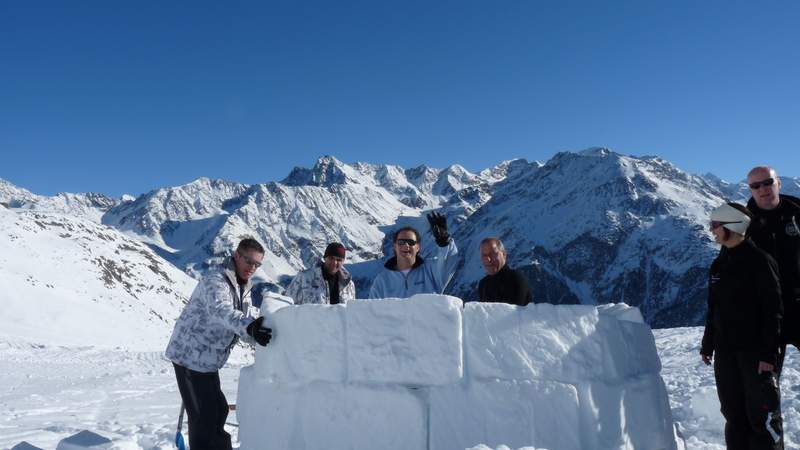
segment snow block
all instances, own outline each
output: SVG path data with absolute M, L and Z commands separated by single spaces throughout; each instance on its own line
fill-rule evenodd
M 576 427 L 579 422 L 579 404 L 577 391 L 573 385 L 549 381 L 495 381 L 480 383 L 467 383 L 431 389 L 430 410 L 431 450 L 465 449 L 480 444 L 495 446 L 506 445 L 512 448 L 531 446 L 563 450 L 581 450 L 580 434 Z
M 259 376 L 273 381 L 296 384 L 317 381 L 337 382 L 392 383 L 417 386 L 446 384 L 459 380 L 463 374 L 461 299 L 439 295 L 417 295 L 408 299 L 356 300 L 344 305 L 291 305 L 266 297 L 262 307 L 265 323 L 273 329 L 273 339 L 267 347 L 259 347 L 256 351 L 256 368 Z
M 662 368 L 658 356 L 654 337 L 649 327 L 644 323 L 619 320 L 615 317 L 601 314 L 597 329 L 603 339 L 603 347 L 602 374 L 597 378 L 608 383 L 621 383 L 629 378 L 647 374 L 658 374 Z
M 468 303 L 464 311 L 465 333 L 465 349 L 469 376 L 479 379 L 505 379 L 509 380 L 542 379 L 573 383 L 588 379 L 620 384 L 627 378 L 650 373 L 659 373 L 661 368 L 651 330 L 643 321 L 638 309 L 623 304 L 598 307 L 582 305 L 555 306 L 548 304 L 529 305 L 525 307 L 492 303 Z
M 110 449 L 112 446 L 112 441 L 107 438 L 87 430 L 84 430 L 76 434 L 63 439 L 57 445 L 56 450 L 79 450 L 83 449 L 102 450 Z
M 630 306 L 624 303 L 610 303 L 608 304 L 597 305 L 598 313 L 602 316 L 611 316 L 621 321 L 626 321 L 638 323 L 645 323 L 640 311 L 638 308 Z
M 345 320 L 345 305 L 299 305 L 279 308 L 269 314 L 265 314 L 265 323 L 273 329 L 273 337 L 267 347 L 257 346 L 255 368 L 260 377 L 287 383 L 300 383 L 317 381 L 342 382 L 346 381 Z M 265 299 L 262 309 L 262 315 L 270 305 L 271 300 Z
M 655 373 L 628 380 L 623 385 L 609 385 L 602 382 L 587 383 L 578 386 L 581 410 L 582 447 L 589 449 L 661 450 L 677 448 L 666 388 L 660 376 Z
M 588 305 L 574 305 L 556 306 L 549 304 L 537 304 L 524 307 L 495 303 L 468 303 L 464 310 L 465 332 L 465 349 L 469 376 L 480 379 L 502 379 L 511 380 L 542 379 L 566 382 L 578 382 L 587 376 L 601 380 L 603 373 L 603 349 L 602 340 L 597 331 L 599 316 L 596 308 Z
M 335 383 L 317 382 L 299 386 L 273 382 L 257 377 L 253 366 L 242 368 L 237 401 L 237 416 L 240 426 L 239 436 L 241 448 L 256 449 L 290 449 L 295 450 L 344 449 L 422 450 L 427 448 L 426 437 L 426 409 L 422 391 L 399 386 L 372 387 Z
M 441 385 L 458 381 L 463 375 L 462 340 L 462 302 L 458 298 L 440 295 L 420 294 L 404 300 L 394 299 L 352 301 L 347 304 L 347 356 L 348 378 L 350 382 L 377 383 L 393 383 L 417 386 Z

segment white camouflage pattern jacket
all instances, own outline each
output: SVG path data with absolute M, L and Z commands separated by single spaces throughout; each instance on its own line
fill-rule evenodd
M 330 294 L 328 284 L 324 278 L 322 272 L 324 263 L 320 262 L 311 268 L 298 273 L 286 289 L 285 295 L 293 298 L 296 304 L 330 304 Z M 338 272 L 339 280 L 339 291 L 340 303 L 345 304 L 349 300 L 355 299 L 355 288 L 350 273 L 342 266 Z
M 177 321 L 165 353 L 167 358 L 176 364 L 195 371 L 208 373 L 218 371 L 228 359 L 231 349 L 240 337 L 247 343 L 254 344 L 253 340 L 246 332 L 246 328 L 258 314 L 257 308 L 252 307 L 250 293 L 252 282 L 248 281 L 241 296 L 237 282 L 233 258 L 229 258 L 224 266 L 210 272 L 201 279 Z

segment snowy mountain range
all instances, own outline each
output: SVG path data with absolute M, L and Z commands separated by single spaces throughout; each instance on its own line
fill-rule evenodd
M 163 346 L 177 317 L 197 282 L 161 258 L 141 242 L 127 237 L 112 228 L 82 218 L 22 209 L 16 212 L 0 205 L 0 288 L 4 313 L 0 319 L 0 341 L 5 342 L 26 342 L 56 345 L 97 345 L 105 347 L 123 346 L 134 349 L 150 349 Z
M 188 297 L 193 282 L 181 272 L 196 278 L 225 257 L 240 238 L 249 234 L 259 239 L 266 247 L 265 263 L 258 276 L 274 290 L 280 290 L 299 271 L 317 261 L 328 241 L 341 241 L 348 249 L 348 263 L 363 294 L 391 251 L 390 231 L 408 223 L 427 230 L 424 213 L 439 209 L 448 215 L 452 235 L 460 248 L 461 264 L 447 292 L 468 300 L 475 298 L 475 286 L 483 274 L 478 255 L 478 241 L 487 236 L 500 236 L 509 251 L 509 264 L 527 274 L 537 300 L 555 303 L 587 303 L 624 302 L 639 307 L 648 322 L 656 327 L 700 324 L 705 308 L 706 270 L 717 250 L 706 231 L 709 211 L 726 199 L 744 202 L 750 195 L 744 182 L 728 183 L 712 175 L 689 175 L 659 157 L 628 157 L 600 147 L 576 153 L 558 153 L 545 163 L 512 160 L 474 174 L 457 165 L 439 169 L 424 166 L 408 169 L 393 165 L 346 164 L 329 155 L 319 159 L 313 168 L 295 168 L 283 181 L 252 185 L 202 178 L 185 185 L 158 189 L 134 198 L 113 199 L 100 194 L 59 194 L 53 197 L 39 196 L 0 179 L 0 216 L 5 222 L 34 221 L 37 214 L 46 214 L 50 223 L 66 223 L 115 237 L 111 240 L 89 239 L 112 253 L 122 245 L 139 247 L 123 255 L 145 255 L 140 270 L 132 266 L 122 277 L 141 277 L 148 272 L 146 261 L 156 261 L 172 281 L 163 285 L 182 284 L 170 301 Z M 800 194 L 800 179 L 782 176 L 784 194 Z M 66 268 L 82 274 L 95 265 L 87 260 Z M 28 247 L 40 245 L 33 235 L 23 239 Z M 75 244 L 53 232 L 53 239 L 62 239 L 66 249 Z M 131 282 L 158 288 L 151 280 Z M 423 247 L 433 242 L 429 234 L 423 238 Z M 9 272 L 3 263 L 0 274 Z

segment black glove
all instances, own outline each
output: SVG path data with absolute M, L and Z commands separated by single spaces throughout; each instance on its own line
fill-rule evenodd
M 439 213 L 434 212 L 427 215 L 427 217 L 430 227 L 432 233 L 438 246 L 443 247 L 447 246 L 450 240 L 450 236 L 447 229 L 446 217 Z
M 270 342 L 272 335 L 272 329 L 267 327 L 263 327 L 262 325 L 264 318 L 263 316 L 254 320 L 251 324 L 247 326 L 246 330 L 247 334 L 254 338 L 255 341 L 262 346 L 266 346 Z

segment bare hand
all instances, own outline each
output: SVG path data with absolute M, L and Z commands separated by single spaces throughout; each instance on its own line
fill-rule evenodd
M 712 356 L 710 355 L 701 354 L 702 361 L 707 365 L 710 365 L 712 361 Z
M 770 373 L 774 371 L 774 365 L 767 363 L 763 361 L 759 361 L 758 370 L 758 374 L 765 373 L 763 372 L 768 372 Z

